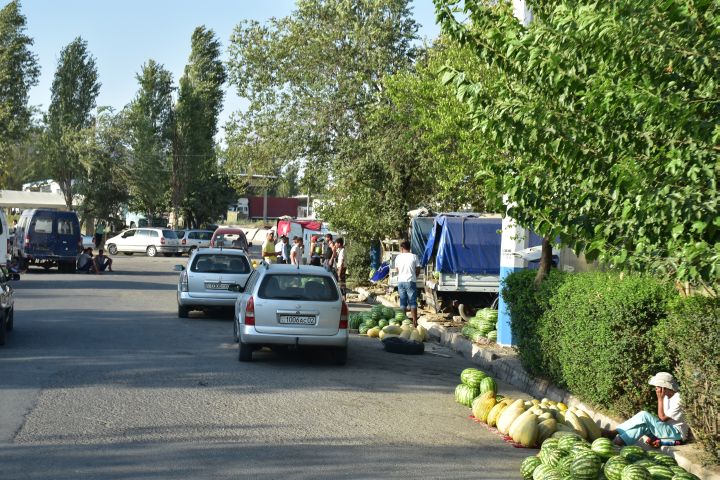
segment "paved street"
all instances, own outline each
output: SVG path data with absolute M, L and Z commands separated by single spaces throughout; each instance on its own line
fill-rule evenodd
M 472 364 L 448 350 L 451 358 L 429 355 L 414 357 L 384 353 L 377 340 L 353 335 L 347 367 L 334 366 L 325 352 L 259 353 L 251 364 L 238 363 L 230 315 L 208 317 L 194 312 L 189 320 L 176 317 L 174 265 L 187 259 L 116 255 L 115 273 L 100 275 L 44 273 L 41 269 L 24 275 L 16 287 L 15 328 L 0 354 L 0 479 L 185 479 L 261 477 L 270 478 L 518 478 L 518 463 L 533 451 L 513 448 L 468 418 L 469 410 L 454 403 L 453 392 L 460 371 Z M 503 383 L 501 393 L 512 396 L 521 395 Z

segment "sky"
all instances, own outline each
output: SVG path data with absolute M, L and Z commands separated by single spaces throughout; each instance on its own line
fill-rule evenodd
M 50 100 L 50 89 L 60 50 L 78 36 L 87 41 L 89 50 L 95 56 L 101 85 L 97 106 L 110 106 L 119 110 L 132 100 L 138 88 L 135 76 L 143 63 L 152 58 L 161 63 L 173 74 L 175 82 L 180 78 L 190 52 L 190 37 L 195 27 L 203 25 L 214 30 L 225 48 L 235 25 L 245 18 L 264 21 L 271 17 L 288 16 L 294 9 L 294 0 L 45 0 L 22 0 L 22 13 L 27 17 L 27 34 L 34 39 L 33 51 L 38 55 L 41 72 L 39 84 L 30 91 L 30 104 L 46 110 Z M 421 25 L 419 32 L 420 38 L 431 40 L 438 36 L 439 28 L 434 21 L 434 8 L 432 0 L 412 0 L 414 19 Z M 224 125 L 231 113 L 240 110 L 244 103 L 235 93 L 231 86 L 226 86 L 225 106 L 220 118 L 220 126 Z M 3 6 L 8 2 L 0 0 Z

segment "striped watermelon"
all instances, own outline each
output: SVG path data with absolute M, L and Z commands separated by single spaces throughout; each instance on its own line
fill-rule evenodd
M 643 467 L 638 465 L 633 464 L 625 467 L 622 472 L 621 480 L 651 480 L 651 476 L 647 469 Z
M 588 450 L 587 452 L 582 452 L 576 455 L 570 465 L 570 471 L 573 478 L 577 480 L 595 480 L 599 474 L 602 464 L 598 456 Z
M 369 320 L 365 320 L 364 324 L 371 328 L 377 327 L 378 324 L 376 319 L 371 319 Z
M 578 436 L 574 434 L 570 434 L 564 435 L 559 439 L 558 447 L 569 452 L 576 443 L 582 443 L 582 439 Z
M 652 453 L 651 459 L 656 463 L 670 468 L 677 465 L 676 460 L 672 457 L 666 454 L 658 452 L 652 451 L 647 453 L 649 455 Z
M 607 459 L 616 454 L 613 443 L 610 439 L 604 437 L 600 437 L 592 442 L 591 449 L 598 454 L 603 458 Z
M 548 438 L 542 443 L 541 448 L 541 452 L 543 449 L 547 449 L 560 448 L 559 443 L 559 439 L 555 438 Z
M 651 476 L 652 480 L 671 480 L 674 474 L 670 468 L 660 465 L 655 465 L 646 467 Z
M 536 467 L 534 471 L 532 476 L 533 480 L 548 480 L 552 474 L 557 475 L 552 467 L 544 464 L 540 464 L 540 465 Z
M 643 458 L 633 463 L 636 465 L 638 465 L 646 468 L 650 466 L 656 465 L 656 463 L 650 459 L 648 458 Z
M 530 456 L 525 459 L 522 463 L 520 468 L 520 472 L 523 480 L 531 480 L 533 477 L 533 472 L 541 463 L 540 459 L 536 456 Z
M 388 321 L 384 319 L 383 319 L 379 321 L 377 326 L 381 329 L 388 325 Z
M 469 386 L 473 388 L 480 388 L 482 380 L 488 376 L 481 370 L 474 368 L 467 368 L 462 371 L 460 377 L 462 383 Z
M 492 342 L 497 342 L 497 337 L 498 333 L 497 330 L 491 330 L 487 335 L 487 339 Z
M 620 455 L 628 459 L 629 463 L 634 463 L 639 460 L 645 457 L 645 452 L 641 447 L 637 446 L 624 446 L 620 451 Z
M 596 453 L 592 451 L 590 445 L 583 442 L 576 442 L 572 447 L 570 451 L 570 455 L 575 455 L 580 454 L 586 452 L 593 453 L 598 459 L 598 461 L 602 461 L 601 456 Z
M 461 384 L 456 387 L 455 392 L 455 396 L 456 402 L 466 406 L 471 407 L 473 399 L 479 395 L 479 389 L 470 387 L 464 384 Z
M 672 480 L 699 480 L 697 476 L 688 472 L 683 470 L 682 472 L 678 471 L 676 472 L 672 478 Z M 674 471 L 676 470 L 672 469 L 670 469 Z M 682 468 L 680 467 L 675 467 L 678 468 Z
M 367 332 L 371 327 L 365 323 L 364 323 L 360 325 L 358 329 L 360 335 L 361 334 L 366 334 Z
M 620 456 L 616 456 L 609 459 L 605 464 L 603 469 L 605 476 L 608 480 L 621 480 L 622 472 L 626 466 L 627 466 L 631 463 L 624 457 Z
M 550 466 L 557 467 L 561 460 L 566 457 L 566 453 L 562 450 L 555 448 L 550 449 L 542 449 L 538 455 L 542 463 Z
M 480 387 L 480 393 L 484 393 L 490 391 L 497 393 L 497 385 L 495 381 L 492 377 L 487 376 L 481 380 Z

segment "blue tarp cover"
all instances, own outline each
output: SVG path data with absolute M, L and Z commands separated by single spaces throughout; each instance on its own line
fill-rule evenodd
M 433 229 L 435 217 L 414 217 L 411 222 L 411 252 L 419 258 L 422 258 L 428 238 Z
M 430 233 L 422 259 L 422 265 L 425 266 L 431 260 L 437 243 L 437 250 L 435 262 L 435 270 L 446 273 L 495 274 L 500 273 L 501 237 L 502 220 L 498 218 L 480 218 L 469 216 L 450 216 L 442 215 L 435 218 L 434 227 Z

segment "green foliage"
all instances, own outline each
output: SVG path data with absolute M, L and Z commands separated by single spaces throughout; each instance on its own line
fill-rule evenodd
M 524 367 L 530 374 L 540 377 L 548 377 L 550 372 L 558 372 L 559 368 L 553 355 L 548 355 L 543 351 L 541 333 L 541 320 L 544 314 L 550 307 L 549 302 L 568 275 L 553 269 L 546 280 L 539 285 L 535 285 L 534 280 L 537 273 L 533 270 L 521 270 L 511 274 L 504 279 L 502 286 L 502 295 L 511 318 L 511 326 L 514 343 L 517 347 L 518 355 Z
M 214 220 L 224 212 L 232 196 L 228 196 L 227 179 L 220 172 L 214 138 L 217 132 L 217 120 L 222 107 L 224 92 L 222 87 L 226 79 L 225 68 L 221 60 L 220 44 L 214 32 L 203 27 L 199 27 L 193 32 L 189 60 L 180 83 L 176 112 L 177 126 L 177 135 L 175 149 L 173 154 L 171 186 L 172 191 L 171 202 L 176 213 L 182 209 L 187 225 L 198 225 Z
M 369 277 L 370 271 L 370 242 L 360 240 L 346 239 L 346 243 L 347 267 L 348 275 L 354 283 L 365 283 Z
M 530 2 L 535 16 L 527 28 L 517 21 L 510 1 L 458 0 L 435 0 L 439 22 L 446 34 L 472 50 L 484 66 L 481 77 L 449 66 L 442 79 L 456 88 L 457 97 L 469 105 L 474 126 L 493 144 L 477 146 L 478 169 L 487 172 L 489 197 L 499 199 L 505 193 L 513 203 L 512 216 L 548 239 L 560 236 L 563 242 L 626 270 L 649 269 L 683 281 L 716 283 L 720 278 L 720 230 L 717 180 L 720 170 L 717 158 L 720 79 L 720 4 L 716 2 L 657 2 L 650 0 L 628 0 L 590 3 L 562 0 Z M 454 17 L 459 9 L 469 21 L 464 23 Z
M 49 177 L 58 182 L 63 192 L 68 209 L 72 209 L 72 205 L 76 192 L 75 186 L 84 180 L 85 172 L 79 156 L 77 144 L 83 141 L 83 130 L 92 126 L 93 118 L 92 114 L 100 86 L 94 57 L 87 51 L 87 42 L 78 37 L 65 47 L 61 52 L 51 90 L 51 101 L 45 121 L 47 125 L 44 146 L 45 159 L 44 166 Z
M 582 399 L 604 407 L 621 415 L 631 415 L 641 408 L 655 409 L 653 393 L 646 380 L 658 371 L 670 369 L 670 361 L 664 344 L 656 341 L 663 329 L 670 301 L 678 295 L 671 286 L 659 280 L 641 275 L 625 275 L 598 272 L 575 274 L 550 273 L 549 278 L 537 288 L 533 286 L 534 271 L 512 273 L 505 281 L 503 292 L 508 302 L 514 336 L 518 343 L 519 355 L 524 367 L 534 375 L 548 379 L 557 385 L 564 387 Z
M 152 59 L 145 63 L 136 78 L 140 86 L 138 93 L 126 110 L 126 121 L 129 143 L 132 150 L 132 165 L 129 178 L 130 202 L 129 208 L 133 211 L 145 213 L 150 220 L 167 211 L 170 181 L 171 161 L 175 131 L 172 94 L 174 89 L 173 85 L 172 74 Z
M 36 55 L 29 50 L 34 41 L 25 34 L 26 26 L 26 19 L 20 12 L 20 2 L 16 0 L 8 3 L 0 11 L 0 42 L 1 48 L 0 67 L 0 155 L 3 159 L 2 172 L 4 177 L 10 166 L 5 163 L 9 150 L 15 146 L 26 136 L 31 125 L 31 111 L 28 107 L 28 97 L 30 88 L 37 84 L 40 72 Z
M 662 342 L 669 346 L 670 356 L 675 365 L 674 372 L 681 388 L 681 395 L 689 423 L 694 435 L 714 458 L 716 462 L 720 462 L 720 433 L 717 422 L 720 417 L 720 299 L 695 296 L 679 299 L 673 303 Z

